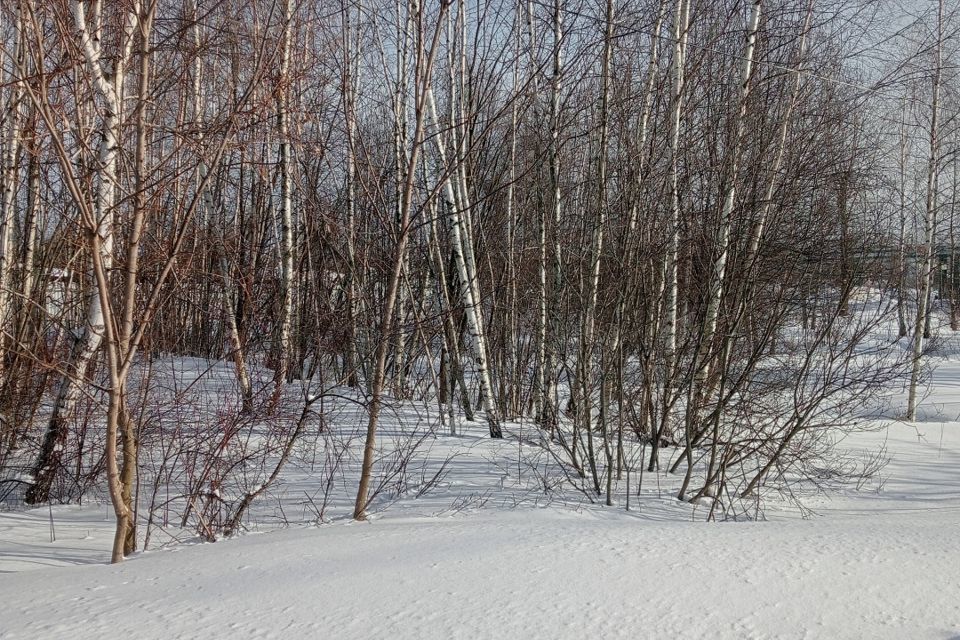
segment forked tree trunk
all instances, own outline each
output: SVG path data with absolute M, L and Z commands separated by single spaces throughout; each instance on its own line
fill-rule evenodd
M 113 262 L 114 236 L 114 210 L 116 199 L 118 144 L 120 133 L 124 68 L 129 56 L 129 36 L 126 49 L 114 63 L 109 82 L 102 65 L 99 37 L 93 38 L 87 23 L 86 2 L 78 0 L 74 4 L 74 20 L 86 66 L 94 82 L 94 87 L 103 99 L 104 106 L 101 116 L 100 139 L 97 164 L 99 177 L 94 204 L 85 231 L 88 236 L 90 247 L 97 251 L 104 273 L 109 275 Z M 102 283 L 96 280 L 88 302 L 83 332 L 77 340 L 54 402 L 39 455 L 33 469 L 33 483 L 24 496 L 28 505 L 49 501 L 50 492 L 64 450 L 69 422 L 73 419 L 88 367 L 102 344 L 106 327 L 103 303 L 109 296 L 101 289 Z M 99 32 L 100 15 L 94 14 L 93 31 Z M 131 11 L 129 20 L 137 21 Z M 134 28 L 128 21 L 128 32 Z M 139 12 L 139 2 L 134 9 Z
M 464 202 L 466 195 L 465 190 L 455 191 L 449 170 L 443 179 L 443 196 L 447 205 L 450 224 L 450 234 L 468 329 L 471 338 L 470 345 L 481 387 L 481 401 L 485 412 L 491 438 L 502 438 L 502 432 L 497 414 L 488 364 L 488 353 L 478 292 L 476 268 L 472 256 L 472 241 L 469 227 L 457 202 Z M 440 125 L 432 89 L 428 86 L 426 94 L 427 107 L 434 131 L 433 137 L 443 167 L 449 167 L 442 137 L 439 133 Z

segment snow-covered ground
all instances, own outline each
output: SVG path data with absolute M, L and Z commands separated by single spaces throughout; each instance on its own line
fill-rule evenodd
M 906 424 L 889 418 L 874 419 L 875 430 L 850 435 L 839 444 L 855 467 L 883 457 L 890 460 L 873 478 L 838 485 L 824 479 L 828 490 L 804 494 L 801 510 L 792 501 L 770 499 L 757 521 L 704 522 L 705 509 L 674 500 L 675 481 L 669 474 L 648 474 L 628 513 L 622 481 L 614 508 L 591 503 L 558 472 L 558 465 L 533 445 L 517 446 L 522 426 L 513 424 L 504 442 L 483 438 L 483 425 L 468 425 L 459 436 L 431 436 L 398 491 L 385 490 L 369 523 L 355 523 L 343 516 L 352 481 L 346 474 L 322 526 L 303 525 L 315 517 L 317 480 L 302 457 L 288 472 L 276 497 L 264 500 L 246 535 L 213 544 L 199 544 L 170 527 L 156 529 L 152 549 L 114 567 L 107 564 L 113 522 L 107 505 L 66 506 L 0 513 L 0 639 L 135 637 L 140 638 L 575 638 L 586 637 L 673 638 L 960 638 L 960 358 L 939 359 L 919 423 Z
M 951 638 L 960 633 L 960 585 L 958 579 L 957 501 L 928 512 L 892 508 L 883 513 L 830 516 L 791 522 L 705 524 L 543 509 L 431 519 L 398 518 L 360 525 L 341 525 L 249 536 L 235 541 L 148 554 L 119 566 L 94 565 L 26 572 L 2 577 L 3 638 L 100 638 L 113 636 L 145 638 L 574 638 L 586 637 L 673 638 Z

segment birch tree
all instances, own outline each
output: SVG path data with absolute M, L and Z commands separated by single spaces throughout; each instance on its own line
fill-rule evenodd
M 33 483 L 25 495 L 29 505 L 47 501 L 67 434 L 68 425 L 80 396 L 87 368 L 100 348 L 107 330 L 103 308 L 110 304 L 107 278 L 113 263 L 115 211 L 118 184 L 117 167 L 126 70 L 134 44 L 140 9 L 138 1 L 124 17 L 119 55 L 111 61 L 102 59 L 102 32 L 104 28 L 101 2 L 76 0 L 72 8 L 77 41 L 93 88 L 101 105 L 97 165 L 98 180 L 93 201 L 88 201 L 75 182 L 71 183 L 87 237 L 96 276 L 94 289 L 87 304 L 86 319 L 67 370 L 61 380 L 38 458 L 33 470 Z
M 440 121 L 432 88 L 428 85 L 425 93 L 426 105 L 433 130 L 433 137 L 441 166 L 446 167 L 446 174 L 442 179 L 443 196 L 449 218 L 450 239 L 460 284 L 460 290 L 470 338 L 470 346 L 480 385 L 481 398 L 491 438 L 502 438 L 488 364 L 489 360 L 480 299 L 475 262 L 473 258 L 470 228 L 464 214 L 469 210 L 465 186 L 460 183 L 460 188 L 455 190 L 452 175 L 463 177 L 457 169 L 450 170 L 444 143 L 444 138 L 440 133 Z
M 939 126 L 942 73 L 944 1 L 939 0 L 937 6 L 936 41 L 934 45 L 934 63 L 931 88 L 931 116 L 928 134 L 929 149 L 926 176 L 926 184 L 923 226 L 923 240 L 921 258 L 919 264 L 919 289 L 912 341 L 912 367 L 909 386 L 906 416 L 908 420 L 916 420 L 917 412 L 918 388 L 924 344 L 924 328 L 929 312 L 929 302 L 932 278 L 938 189 L 940 154 Z
M 683 501 L 693 468 L 693 451 L 694 430 L 698 427 L 700 407 L 704 399 L 705 386 L 711 365 L 709 358 L 727 278 L 727 267 L 736 198 L 736 189 L 741 162 L 740 156 L 742 152 L 756 41 L 762 5 L 762 0 L 753 0 L 746 32 L 745 42 L 737 82 L 740 90 L 733 124 L 734 134 L 727 161 L 728 169 L 725 178 L 726 188 L 722 198 L 722 208 L 716 233 L 716 245 L 709 275 L 706 307 L 695 360 L 696 366 L 691 387 L 685 430 L 685 451 L 687 463 L 687 471 L 678 496 Z
M 669 427 L 669 417 L 675 399 L 674 380 L 677 355 L 677 327 L 678 319 L 680 226 L 681 222 L 680 182 L 679 171 L 680 140 L 685 82 L 684 68 L 689 19 L 689 0 L 677 0 L 674 12 L 672 75 L 673 79 L 669 128 L 669 181 L 670 215 L 667 227 L 668 238 L 664 269 L 665 273 L 664 330 L 664 384 L 661 421 L 652 440 L 652 448 L 649 470 L 653 470 L 657 463 L 660 440 Z
M 600 119 L 597 149 L 597 186 L 594 215 L 585 225 L 590 237 L 586 279 L 584 290 L 585 303 L 582 317 L 580 355 L 580 373 L 582 422 L 588 438 L 588 455 L 596 493 L 600 493 L 593 441 L 593 418 L 592 414 L 593 374 L 592 352 L 594 347 L 595 318 L 600 274 L 600 263 L 603 247 L 607 202 L 607 155 L 611 64 L 614 34 L 614 12 L 612 0 L 607 0 L 605 12 L 605 28 L 603 49 L 601 59 L 601 92 L 599 112 Z M 611 473 L 608 456 L 607 474 Z M 601 371 L 602 378 L 607 375 L 606 371 Z M 606 501 L 611 505 L 609 492 Z M 601 393 L 601 411 L 604 398 Z
M 0 156 L 0 243 L 0 376 L 2 376 L 6 354 L 5 345 L 9 331 L 8 327 L 12 315 L 10 290 L 12 284 L 14 216 L 19 175 L 18 159 L 20 154 L 23 105 L 20 73 L 25 67 L 23 9 L 18 7 L 12 27 L 14 43 L 7 55 L 0 54 L 0 68 L 4 73 L 4 83 L 8 87 L 0 107 Z
M 442 4 L 437 21 L 431 33 L 426 27 L 421 5 L 413 2 L 408 8 L 415 24 L 414 103 L 415 119 L 411 141 L 409 168 L 405 176 L 400 218 L 392 258 L 391 272 L 379 322 L 380 340 L 377 346 L 370 388 L 367 425 L 361 471 L 353 513 L 354 520 L 366 520 L 366 515 L 376 447 L 376 438 L 380 415 L 390 342 L 387 338 L 391 331 L 402 272 L 405 253 L 410 234 L 409 226 L 416 175 L 413 169 L 417 164 L 423 146 L 430 87 L 430 77 L 436 58 L 443 19 L 448 7 L 447 3 Z
M 283 384 L 289 381 L 292 352 L 292 330 L 294 323 L 294 304 L 295 296 L 293 231 L 292 174 L 289 114 L 290 105 L 289 96 L 291 80 L 290 74 L 291 45 L 293 22 L 293 0 L 284 0 L 280 62 L 277 92 L 277 118 L 278 158 L 280 186 L 280 254 L 282 286 L 281 291 L 281 312 L 279 320 L 279 360 L 275 376 L 276 380 L 275 401 L 279 400 Z

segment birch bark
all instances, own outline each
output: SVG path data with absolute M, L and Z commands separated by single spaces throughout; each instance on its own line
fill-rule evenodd
M 940 96 L 942 80 L 942 64 L 944 1 L 940 0 L 938 4 L 937 27 L 937 41 L 934 51 L 935 65 L 932 83 L 931 118 L 929 133 L 929 152 L 927 169 L 924 226 L 924 239 L 920 269 L 920 287 L 915 318 L 912 351 L 912 365 L 907 404 L 907 419 L 911 421 L 916 420 L 916 411 L 918 399 L 918 388 L 924 344 L 924 326 L 927 320 L 933 265 L 933 248 L 938 200 L 940 150 L 939 127 L 940 105 Z
M 279 339 L 279 361 L 275 377 L 275 401 L 279 399 L 283 384 L 289 381 L 293 346 L 292 341 L 292 329 L 294 322 L 294 301 L 295 297 L 292 196 L 291 151 L 289 124 L 290 67 L 292 28 L 292 0 L 285 0 L 283 11 L 283 29 L 277 111 L 277 133 L 279 140 L 278 156 L 281 186 L 280 198 L 282 303 Z
M 109 73 L 104 70 L 101 55 L 101 3 L 76 0 L 73 5 L 74 23 L 86 66 L 96 92 L 102 99 L 100 138 L 97 163 L 99 176 L 93 208 L 84 224 L 90 247 L 99 255 L 93 256 L 94 262 L 99 262 L 105 276 L 109 276 L 113 261 L 114 239 L 114 211 L 118 178 L 117 164 L 125 67 L 129 59 L 139 12 L 139 2 L 135 2 L 133 9 L 126 15 L 125 39 L 121 53 L 114 61 Z M 104 306 L 109 297 L 103 278 L 96 278 L 93 291 L 88 301 L 84 328 L 76 343 L 66 372 L 61 380 L 38 458 L 33 470 L 34 481 L 25 494 L 25 500 L 29 505 L 47 501 L 60 460 L 66 437 L 68 424 L 74 414 L 88 366 L 102 344 L 106 330 Z M 108 448 L 116 445 L 108 435 Z M 88 4 L 92 23 L 88 26 Z
M 472 259 L 470 229 L 457 202 L 466 199 L 465 190 L 455 190 L 451 176 L 459 173 L 455 171 L 450 171 L 443 136 L 440 132 L 440 122 L 432 89 L 428 86 L 426 90 L 426 105 L 433 130 L 435 145 L 442 166 L 447 169 L 443 181 L 443 196 L 447 206 L 450 225 L 450 234 L 468 329 L 471 338 L 470 345 L 481 387 L 481 401 L 485 412 L 491 438 L 502 438 L 502 433 L 496 409 L 488 364 L 487 347 L 478 292 L 476 268 Z M 462 202 L 469 208 L 469 202 Z
M 11 73 L 2 80 L 8 87 L 7 98 L 0 107 L 0 153 L 2 157 L 0 161 L 0 376 L 3 376 L 3 366 L 5 361 L 7 326 L 12 316 L 10 289 L 14 262 L 13 238 L 14 214 L 19 177 L 18 160 L 21 143 L 22 107 L 21 73 L 23 69 L 24 45 L 22 9 L 18 8 L 13 28 L 14 43 L 10 53 L 9 68 Z M 3 67 L 7 67 L 7 62 L 0 57 Z

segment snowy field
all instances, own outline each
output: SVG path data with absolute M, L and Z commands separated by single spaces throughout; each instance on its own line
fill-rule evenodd
M 618 483 L 614 508 L 591 502 L 538 446 L 517 443 L 531 431 L 513 423 L 502 443 L 486 439 L 484 424 L 467 424 L 458 436 L 430 435 L 404 472 L 393 476 L 367 523 L 353 523 L 347 516 L 353 477 L 344 471 L 318 481 L 315 467 L 301 456 L 271 498 L 263 498 L 243 535 L 210 545 L 166 522 L 155 527 L 150 548 L 119 566 L 107 565 L 114 520 L 104 502 L 0 513 L 0 639 L 136 637 L 141 638 L 582 638 L 960 638 L 960 358 L 939 358 L 918 423 L 907 424 L 885 417 L 872 420 L 873 429 L 849 436 L 839 444 L 854 466 L 887 460 L 872 477 L 798 489 L 800 501 L 769 495 L 755 520 L 706 522 L 706 508 L 675 501 L 676 476 L 647 473 L 627 512 L 625 478 Z M 317 517 L 321 494 L 331 496 L 322 518 Z M 422 425 L 437 419 L 420 413 Z M 339 486 L 325 493 L 318 484 Z M 893 390 L 894 408 L 901 390 Z

